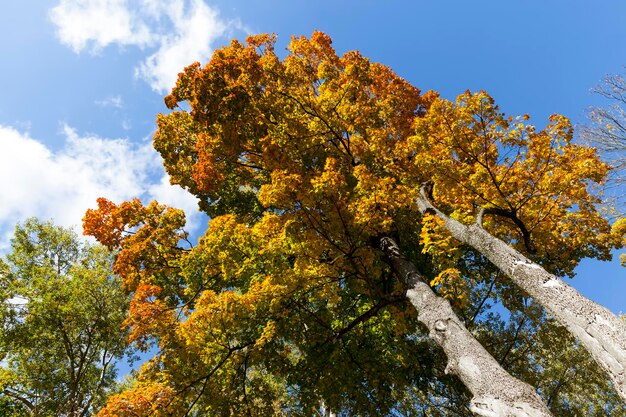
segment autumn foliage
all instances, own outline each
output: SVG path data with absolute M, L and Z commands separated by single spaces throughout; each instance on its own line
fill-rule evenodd
M 320 402 L 361 415 L 384 415 L 412 387 L 420 387 L 424 399 L 437 372 L 429 367 L 437 355 L 420 336 L 415 314 L 405 300 L 403 283 L 394 276 L 377 243 L 382 236 L 394 235 L 408 255 L 428 274 L 433 286 L 464 309 L 477 278 L 458 265 L 468 254 L 432 217 L 419 214 L 415 200 L 424 181 L 434 182 L 433 197 L 440 207 L 462 222 L 473 222 L 480 211 L 485 228 L 557 274 L 570 274 L 582 257 L 607 258 L 620 239 L 596 208 L 607 169 L 593 149 L 572 144 L 572 128 L 566 117 L 554 115 L 542 131 L 527 123 L 528 117 L 506 118 L 486 92 L 464 93 L 453 103 L 432 92 L 422 93 L 385 66 L 369 60 L 354 50 L 338 57 L 328 36 L 317 31 L 311 38 L 293 38 L 283 60 L 274 51 L 275 37 L 262 34 L 217 50 L 205 68 L 196 63 L 186 68 L 165 103 L 173 112 L 158 115 L 154 144 L 171 179 L 199 199 L 201 208 L 212 220 L 196 246 L 188 245 L 183 212 L 154 203 L 144 206 L 137 200 L 115 204 L 103 198 L 84 218 L 85 233 L 119 251 L 114 268 L 134 296 L 127 322 L 133 340 L 144 348 L 155 342 L 159 352 L 142 370 L 133 389 L 112 398 L 100 416 L 152 415 L 240 415 L 250 409 L 261 415 L 285 414 L 310 415 Z M 191 110 L 177 107 L 184 101 Z

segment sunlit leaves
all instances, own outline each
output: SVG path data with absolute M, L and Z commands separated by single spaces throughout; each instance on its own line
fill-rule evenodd
M 156 417 L 165 416 L 170 416 L 172 410 L 182 410 L 180 403 L 176 398 L 172 388 L 165 385 L 157 384 L 143 384 L 139 383 L 131 389 L 122 393 L 112 396 L 107 407 L 97 415 L 101 417 L 115 417 L 130 416 L 145 417 L 152 416 Z
M 427 177 L 435 184 L 435 201 L 453 212 L 453 216 L 471 221 L 481 208 L 486 209 L 482 224 L 499 237 L 536 256 L 537 260 L 556 272 L 571 274 L 580 259 L 591 256 L 606 258 L 614 242 L 610 237 L 610 225 L 596 208 L 601 196 L 597 191 L 606 177 L 608 166 L 602 163 L 594 150 L 572 143 L 572 126 L 564 116 L 553 115 L 545 129 L 540 131 L 526 123 L 529 117 L 507 118 L 501 113 L 491 97 L 484 92 L 474 93 L 467 92 L 457 98 L 455 103 L 442 99 L 434 100 L 426 117 L 415 119 L 415 135 L 409 139 L 414 177 Z
M 623 218 L 614 223 L 611 232 L 613 236 L 618 242 L 621 240 L 621 246 L 626 248 L 626 219 Z M 621 265 L 626 267 L 626 253 L 622 253 L 620 256 Z
M 100 197 L 97 210 L 88 210 L 84 218 L 84 233 L 93 235 L 102 243 L 111 248 L 120 248 L 113 271 L 121 276 L 127 289 L 133 292 L 140 283 L 161 284 L 163 279 L 170 280 L 177 269 L 176 260 L 184 249 L 178 244 L 188 236 L 182 229 L 185 223 L 184 211 L 177 209 L 167 208 L 154 202 L 144 207 L 138 199 L 118 205 Z

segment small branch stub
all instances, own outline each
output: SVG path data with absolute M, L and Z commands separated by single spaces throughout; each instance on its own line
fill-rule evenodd
M 447 325 L 445 321 L 441 320 L 437 320 L 435 323 L 434 327 L 436 331 L 442 332 L 446 331 L 447 327 Z

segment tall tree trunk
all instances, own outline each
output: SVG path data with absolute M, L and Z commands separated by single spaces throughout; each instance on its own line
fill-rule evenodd
M 472 247 L 481 253 L 503 272 L 509 276 L 512 281 L 539 303 L 585 347 L 600 366 L 607 372 L 620 396 L 626 401 L 626 323 L 604 307 L 588 299 L 556 276 L 548 272 L 542 267 L 524 256 L 512 247 L 483 229 L 479 218 L 475 224 L 465 225 L 444 214 L 431 204 L 423 188 L 421 194 L 417 201 L 420 210 L 423 214 L 431 212 L 446 222 L 445 226 L 454 238 Z
M 414 265 L 403 257 L 397 244 L 389 236 L 381 239 L 381 248 L 387 257 L 393 270 L 407 285 L 407 297 L 418 313 L 418 320 L 428 327 L 432 339 L 442 347 L 448 359 L 446 373 L 452 373 L 460 379 L 473 395 L 469 409 L 478 416 L 491 417 L 546 417 L 552 415 L 539 396 L 531 386 L 511 376 L 500 365 L 469 332 L 453 311 L 448 301 L 436 295 Z

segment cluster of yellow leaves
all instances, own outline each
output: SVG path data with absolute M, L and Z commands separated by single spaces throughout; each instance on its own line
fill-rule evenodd
M 103 198 L 98 198 L 98 209 L 89 209 L 83 220 L 84 233 L 93 236 L 110 249 L 121 249 L 114 265 L 114 272 L 120 276 L 128 290 L 135 291 L 140 283 L 159 285 L 164 278 L 169 278 L 171 269 L 175 268 L 176 259 L 179 257 L 181 250 L 178 246 L 179 241 L 187 238 L 187 234 L 182 229 L 185 223 L 184 211 L 178 209 L 165 207 L 155 201 L 145 206 L 137 199 L 117 205 Z
M 468 281 L 463 278 L 460 271 L 455 268 L 449 268 L 440 272 L 430 283 L 430 285 L 437 288 L 439 293 L 444 297 L 448 299 L 462 309 L 466 308 L 471 290 L 469 287 Z
M 296 203 L 298 195 L 296 193 L 303 180 L 300 174 L 290 173 L 286 170 L 273 170 L 270 175 L 271 183 L 262 185 L 259 194 L 259 200 L 265 207 L 290 208 Z
M 165 385 L 152 383 L 146 384 L 138 383 L 131 389 L 110 397 L 109 405 L 98 413 L 98 417 L 126 417 L 130 416 L 141 417 L 160 417 L 171 416 L 171 410 L 175 409 L 182 410 L 181 403 L 172 388 Z
M 454 266 L 460 255 L 461 250 L 457 241 L 450 236 L 445 227 L 444 221 L 438 217 L 432 214 L 426 214 L 422 219 L 422 226 L 420 232 L 420 243 L 422 246 L 422 252 L 431 256 L 436 262 L 437 269 L 442 270 L 446 270 Z
M 428 177 L 435 185 L 435 202 L 455 217 L 471 223 L 481 207 L 485 209 L 484 226 L 497 236 L 521 249 L 536 253 L 536 259 L 555 272 L 570 274 L 581 258 L 588 257 L 607 258 L 615 241 L 610 232 L 610 225 L 597 209 L 601 197 L 596 188 L 602 185 L 609 167 L 602 162 L 594 149 L 572 143 L 572 128 L 568 118 L 553 114 L 547 127 L 540 131 L 526 122 L 529 117 L 507 118 L 501 113 L 491 97 L 485 92 L 472 93 L 466 92 L 458 97 L 455 103 L 439 98 L 433 101 L 425 117 L 415 119 L 415 133 L 408 141 L 413 164 L 410 174 L 415 178 Z M 520 223 L 525 228 L 528 236 L 524 236 Z
M 318 187 L 329 180 L 323 173 L 337 175 L 338 182 L 324 185 L 326 194 L 336 194 L 349 178 L 354 166 L 364 164 L 378 171 L 394 165 L 391 151 L 399 139 L 410 135 L 412 118 L 423 109 L 419 91 L 384 66 L 372 63 L 357 52 L 350 52 L 341 57 L 337 56 L 327 35 L 317 31 L 311 38 L 294 38 L 288 48 L 290 54 L 281 62 L 273 51 L 274 37 L 263 35 L 249 38 L 247 47 L 234 40 L 229 47 L 216 51 L 210 63 L 203 68 L 196 64 L 186 68 L 166 102 L 170 108 L 175 108 L 178 102 L 187 101 L 194 110 L 190 113 L 180 111 L 158 118 L 158 130 L 154 138 L 155 147 L 164 157 L 166 168 L 174 182 L 189 190 L 205 203 L 204 209 L 212 215 L 221 213 L 218 201 L 247 199 L 242 190 L 258 190 L 261 203 L 268 207 L 290 207 L 297 200 L 310 205 L 322 190 Z
M 429 282 L 431 286 L 436 289 L 439 294 L 445 298 L 449 299 L 451 303 L 462 309 L 467 307 L 471 291 L 468 279 L 464 279 L 460 271 L 455 267 L 459 259 L 462 255 L 462 249 L 459 244 L 449 233 L 445 228 L 444 220 L 432 214 L 427 214 L 422 217 L 421 223 L 420 238 L 419 242 L 422 246 L 422 252 L 430 256 L 434 263 L 437 271 L 441 271 Z
M 626 249 L 626 219 L 622 218 L 615 222 L 612 228 L 611 232 L 614 237 L 617 241 L 621 241 L 621 247 Z M 626 267 L 626 253 L 622 253 L 620 256 L 620 262 L 622 266 Z
M 408 187 L 401 185 L 392 177 L 380 177 L 371 172 L 365 165 L 359 165 L 354 170 L 354 176 L 358 182 L 354 190 L 356 197 L 350 206 L 350 210 L 356 224 L 360 225 L 376 233 L 387 232 L 393 229 L 396 222 L 394 218 L 397 213 L 415 207 L 414 196 Z

